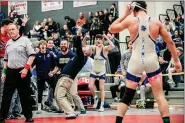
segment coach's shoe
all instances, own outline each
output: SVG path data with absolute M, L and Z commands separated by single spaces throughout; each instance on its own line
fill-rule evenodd
M 33 123 L 35 121 L 31 118 L 26 118 L 26 121 L 25 122 L 29 123 Z
M 104 112 L 104 107 L 100 107 L 101 108 L 97 111 L 101 112 Z
M 66 119 L 76 119 L 77 115 L 78 114 L 72 113 L 68 113 L 70 114 L 66 114 Z

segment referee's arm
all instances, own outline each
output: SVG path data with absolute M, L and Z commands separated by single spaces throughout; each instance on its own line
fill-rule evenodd
M 26 51 L 29 57 L 27 63 L 27 64 L 31 66 L 35 58 L 35 54 L 36 54 L 34 50 L 33 46 L 30 40 L 28 38 L 26 41 Z

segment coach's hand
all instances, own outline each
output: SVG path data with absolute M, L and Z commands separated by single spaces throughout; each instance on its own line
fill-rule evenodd
M 182 72 L 182 66 L 179 60 L 176 62 L 174 62 L 174 65 L 176 72 L 180 73 L 178 72 Z
M 19 72 L 20 74 L 21 72 L 21 78 L 25 78 L 27 76 L 28 70 L 24 68 L 24 69 Z
M 49 77 L 53 77 L 54 75 L 53 71 L 51 71 L 48 73 Z
M 2 82 L 4 83 L 6 78 L 6 74 L 4 73 L 2 73 L 1 78 Z

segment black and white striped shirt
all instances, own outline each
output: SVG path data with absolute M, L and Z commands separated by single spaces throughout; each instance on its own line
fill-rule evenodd
M 17 40 L 13 40 L 11 39 L 7 42 L 6 47 L 5 55 L 4 57 L 4 61 L 8 61 L 8 68 L 16 69 L 21 68 L 23 68 L 26 64 L 30 55 L 34 55 L 36 54 L 32 45 L 31 41 L 26 37 L 20 36 Z

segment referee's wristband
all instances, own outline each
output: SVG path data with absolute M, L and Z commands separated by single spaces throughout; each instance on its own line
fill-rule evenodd
M 7 70 L 7 68 L 3 68 L 2 73 L 6 74 Z
M 28 64 L 26 64 L 24 68 L 28 70 L 29 70 L 31 66 Z

